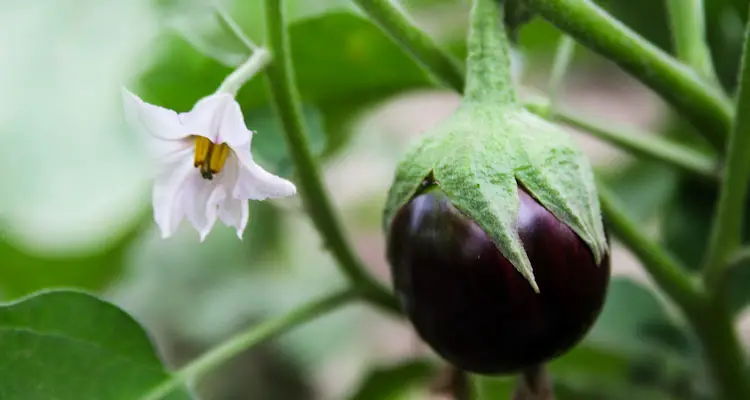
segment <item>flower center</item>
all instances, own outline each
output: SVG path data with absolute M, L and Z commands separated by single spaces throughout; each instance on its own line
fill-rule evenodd
M 200 136 L 195 136 L 195 146 L 194 167 L 199 169 L 202 177 L 208 180 L 212 180 L 214 174 L 218 174 L 223 167 L 229 154 L 230 150 L 229 146 L 225 143 L 217 144 L 213 143 L 210 139 Z

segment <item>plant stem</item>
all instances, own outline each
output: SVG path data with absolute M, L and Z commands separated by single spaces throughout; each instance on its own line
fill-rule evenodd
M 554 394 L 552 382 L 550 377 L 546 370 L 546 367 L 542 364 L 525 369 L 521 375 L 517 387 L 513 396 L 513 400 L 554 400 Z
M 606 222 L 615 234 L 638 258 L 643 264 L 646 270 L 660 288 L 665 291 L 667 295 L 675 301 L 686 314 L 693 313 L 702 294 L 700 286 L 685 271 L 678 261 L 665 251 L 660 245 L 653 241 L 640 229 L 638 224 L 625 214 L 622 207 L 618 204 L 615 196 L 604 183 L 599 182 L 598 189 L 602 212 Z
M 494 0 L 474 0 L 471 12 L 471 20 L 468 44 L 467 73 L 466 84 L 464 92 L 464 100 L 471 102 L 492 102 L 499 105 L 517 105 L 518 101 L 511 74 L 511 65 L 510 47 L 503 24 L 502 10 Z
M 717 158 L 678 143 L 664 139 L 652 133 L 638 132 L 584 116 L 572 111 L 563 109 L 552 111 L 548 100 L 537 97 L 527 99 L 524 103 L 530 111 L 548 120 L 561 122 L 590 134 L 619 148 L 641 157 L 657 161 L 680 169 L 691 175 L 699 177 L 709 181 L 717 181 L 719 177 L 719 164 Z
M 437 45 L 429 35 L 417 28 L 413 22 L 389 0 L 353 0 L 372 20 L 396 42 L 409 53 L 439 82 L 460 92 L 463 88 L 464 72 L 461 66 L 452 56 Z
M 357 298 L 357 294 L 354 289 L 350 288 L 313 301 L 292 311 L 287 314 L 254 327 L 231 338 L 190 362 L 166 380 L 143 396 L 140 400 L 159 400 L 186 383 L 198 379 L 226 362 L 232 358 L 269 338 L 275 337 L 338 308 Z
M 710 52 L 706 40 L 705 18 L 703 4 L 703 0 L 667 0 L 666 2 L 676 54 L 679 59 L 691 67 L 705 78 L 712 80 L 716 79 Z
M 685 269 L 656 243 L 648 239 L 647 235 L 639 229 L 637 224 L 622 211 L 622 207 L 617 204 L 614 196 L 604 184 L 600 183 L 599 191 L 602 210 L 606 220 L 615 234 L 640 260 L 649 274 L 657 284 L 677 305 L 696 333 L 700 341 L 715 384 L 722 399 L 729 400 L 750 398 L 750 387 L 746 378 L 747 370 L 744 361 L 743 351 L 736 334 L 731 316 L 720 298 L 709 296 L 702 286 L 685 273 Z
M 252 52 L 258 49 L 258 46 L 244 33 L 240 27 L 231 17 L 224 8 L 217 4 L 214 5 L 214 10 L 217 15 L 222 23 L 234 34 L 236 38 L 242 42 L 244 46 L 248 48 Z
M 550 22 L 580 42 L 612 60 L 657 92 L 670 103 L 703 134 L 706 139 L 721 152 L 723 150 L 731 123 L 733 111 L 729 100 L 715 87 L 702 79 L 689 68 L 662 51 L 598 7 L 594 2 L 578 0 L 525 0 L 529 6 Z
M 366 300 L 370 301 L 384 310 L 394 313 L 399 313 L 399 307 L 394 297 L 380 284 L 371 277 L 365 269 L 349 243 L 323 184 L 318 164 L 310 149 L 306 125 L 303 120 L 298 90 L 295 83 L 289 48 L 289 42 L 281 0 L 265 0 L 266 23 L 268 46 L 274 58 L 274 62 L 266 69 L 267 81 L 271 96 L 271 102 L 281 123 L 289 152 L 299 178 L 298 183 L 303 203 L 313 222 L 343 272 Z
M 270 53 L 265 48 L 258 48 L 253 51 L 251 56 L 242 64 L 229 75 L 225 79 L 217 90 L 217 92 L 224 92 L 235 96 L 241 87 L 251 78 L 268 65 L 271 59 Z
M 715 298 L 706 297 L 696 312 L 686 315 L 703 347 L 705 360 L 708 366 L 718 393 L 718 399 L 729 400 L 750 399 L 750 384 L 744 350 L 739 340 L 733 319 L 722 298 Z
M 727 158 L 720 191 L 718 203 L 713 223 L 704 270 L 704 278 L 707 288 L 713 293 L 719 294 L 722 290 L 721 284 L 723 275 L 727 267 L 730 255 L 739 248 L 741 240 L 748 181 L 750 174 L 750 115 L 745 111 L 737 113 L 726 150 Z M 748 110 L 750 106 L 750 53 L 750 21 L 745 32 L 744 49 L 741 65 L 737 105 L 737 110 Z
M 457 66 L 451 63 L 435 62 L 432 57 L 426 57 L 422 54 L 434 54 L 442 52 L 436 47 L 431 50 L 425 50 L 424 46 L 432 42 L 423 40 L 428 36 L 413 25 L 400 23 L 405 19 L 390 3 L 380 1 L 354 0 L 359 4 L 369 13 L 371 17 L 375 18 L 384 30 L 391 33 L 397 43 L 434 74 L 442 77 L 442 81 L 449 82 L 451 87 L 458 92 L 462 92 L 464 87 L 463 77 Z M 686 148 L 679 148 L 666 141 L 654 138 L 654 140 L 626 140 L 630 133 L 620 132 L 614 132 L 610 129 L 601 129 L 605 126 L 583 124 L 584 120 L 565 111 L 558 111 L 558 117 L 573 125 L 589 126 L 597 136 L 614 144 L 641 155 L 671 164 L 695 174 L 716 179 L 716 164 L 705 156 L 696 153 Z M 539 102 L 527 103 L 528 108 L 537 107 L 537 112 L 542 116 L 549 119 L 548 111 L 539 112 Z M 375 16 L 389 15 L 394 14 L 399 14 L 400 18 L 376 18 Z M 658 150 L 667 148 L 670 149 L 664 152 Z M 655 141 L 657 146 L 651 148 Z
M 550 98 L 550 103 L 552 106 L 552 112 L 556 112 L 558 98 L 563 88 L 564 82 L 564 78 L 568 70 L 573 59 L 575 47 L 575 41 L 567 35 L 565 35 L 560 38 L 557 48 L 548 84 L 548 91 Z

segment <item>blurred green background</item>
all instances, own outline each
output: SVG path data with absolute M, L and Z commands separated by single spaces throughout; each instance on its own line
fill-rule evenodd
M 72 287 L 90 290 L 123 307 L 146 327 L 169 366 L 178 367 L 231 334 L 342 285 L 343 280 L 296 199 L 251 204 L 250 224 L 241 242 L 230 229 L 218 225 L 203 245 L 187 223 L 171 240 L 160 240 L 151 217 L 150 184 L 143 146 L 123 122 L 119 88 L 126 86 L 149 102 L 186 112 L 196 100 L 213 92 L 227 73 L 248 56 L 241 44 L 218 20 L 204 0 L 35 0 L 23 2 L 2 0 L 0 4 L 0 161 L 3 189 L 0 199 L 0 300 L 9 301 L 44 288 Z M 293 57 L 312 142 L 324 166 L 326 181 L 360 255 L 381 279 L 388 280 L 380 221 L 385 194 L 399 156 L 410 140 L 450 113 L 457 106 L 458 96 L 433 84 L 417 65 L 346 0 L 288 0 Z M 405 323 L 358 305 L 327 316 L 240 357 L 213 374 L 196 389 L 207 399 L 445 399 L 431 389 L 438 374 L 429 352 Z M 585 342 L 551 365 L 561 399 L 711 399 L 712 395 L 695 342 L 670 305 L 661 299 L 632 255 L 615 243 L 614 278 L 604 313 Z M 581 133 L 573 133 L 598 170 L 610 181 L 632 214 L 689 266 L 699 262 L 717 188 L 655 163 L 638 161 Z M 656 96 L 605 60 L 579 47 L 562 96 L 571 107 L 610 121 L 688 140 L 691 133 Z M 257 132 L 252 150 L 259 163 L 272 172 L 295 179 L 277 123 L 268 107 L 264 81 L 258 76 L 238 93 L 248 126 Z M 721 82 L 729 92 L 733 89 L 748 0 L 707 0 L 706 6 L 710 44 Z M 401 4 L 423 28 L 458 56 L 463 56 L 469 0 L 401 0 Z M 552 26 L 537 20 L 521 30 L 516 57 L 518 75 L 526 87 L 544 90 L 559 34 Z M 668 52 L 672 47 L 662 0 L 609 0 L 598 3 Z M 263 22 L 261 0 L 234 0 L 221 3 L 251 38 L 262 44 Z M 750 295 L 738 288 L 731 296 L 740 318 Z M 512 380 L 497 380 L 498 399 L 513 389 Z M 750 281 L 750 276 L 736 276 L 737 288 Z

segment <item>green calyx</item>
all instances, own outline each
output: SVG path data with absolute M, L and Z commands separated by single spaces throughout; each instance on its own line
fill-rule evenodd
M 439 186 L 457 208 L 474 221 L 491 237 L 505 258 L 509 260 L 538 292 L 533 270 L 517 231 L 516 223 L 519 206 L 518 189 L 519 184 L 542 205 L 575 232 L 590 247 L 596 263 L 600 264 L 608 250 L 592 170 L 586 159 L 562 130 L 523 109 L 517 100 L 510 73 L 510 50 L 502 23 L 502 13 L 494 0 L 474 0 L 469 48 L 467 85 L 461 107 L 449 118 L 423 137 L 405 156 L 397 168 L 395 179 L 390 189 L 384 215 L 386 232 L 395 213 L 421 190 L 425 181 L 430 181 Z

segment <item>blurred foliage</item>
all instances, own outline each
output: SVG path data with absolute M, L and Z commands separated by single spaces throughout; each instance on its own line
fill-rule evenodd
M 3 260 L 0 264 L 0 294 L 7 299 L 17 298 L 42 289 L 67 286 L 93 290 L 101 290 L 119 276 L 123 269 L 125 257 L 133 242 L 141 233 L 145 224 L 151 224 L 152 217 L 150 211 L 147 216 L 138 220 L 108 243 L 91 253 L 60 256 L 40 253 L 24 248 L 6 240 L 0 240 L 0 256 Z
M 432 363 L 424 360 L 408 360 L 391 366 L 375 368 L 365 376 L 364 380 L 349 400 L 379 400 L 388 399 L 397 400 L 410 398 L 409 395 L 415 385 L 423 385 L 436 375 L 436 369 Z

